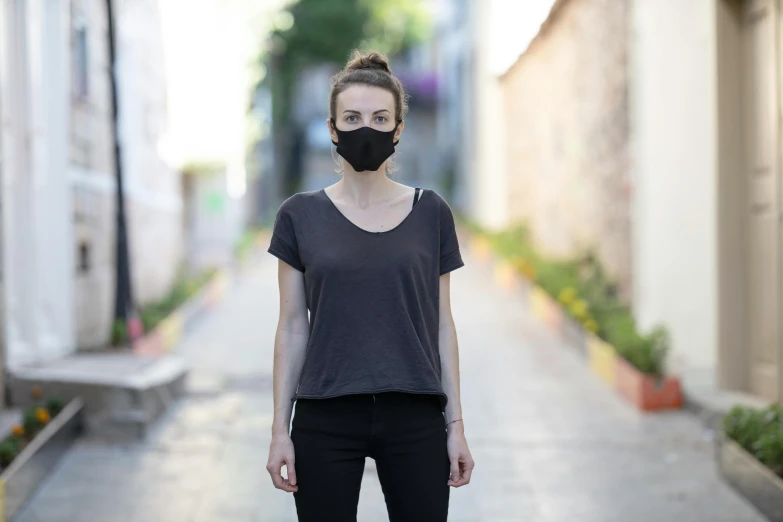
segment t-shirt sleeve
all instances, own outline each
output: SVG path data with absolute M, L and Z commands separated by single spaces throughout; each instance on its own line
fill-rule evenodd
M 464 266 L 459 247 L 454 218 L 451 208 L 443 198 L 439 198 L 441 207 L 440 212 L 440 276 L 463 266 Z
M 297 238 L 295 231 L 292 215 L 292 201 L 290 197 L 280 205 L 276 215 L 269 247 L 267 251 L 285 262 L 294 268 L 299 271 L 304 272 L 305 270 L 300 257 Z

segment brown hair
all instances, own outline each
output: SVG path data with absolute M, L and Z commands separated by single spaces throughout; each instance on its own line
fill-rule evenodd
M 402 82 L 392 73 L 388 60 L 383 54 L 376 52 L 370 52 L 365 56 L 358 50 L 354 50 L 351 58 L 343 70 L 334 75 L 331 79 L 331 86 L 329 108 L 329 118 L 335 118 L 337 96 L 351 85 L 358 84 L 380 87 L 392 93 L 395 100 L 395 123 L 400 122 L 406 114 L 408 109 L 407 99 Z

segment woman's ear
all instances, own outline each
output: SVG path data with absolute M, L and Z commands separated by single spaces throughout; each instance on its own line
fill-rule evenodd
M 338 139 L 333 122 L 330 118 L 326 120 L 327 125 L 330 135 L 331 139 L 334 143 L 338 143 Z
M 396 131 L 394 135 L 394 140 L 395 144 L 399 140 L 404 127 L 404 120 L 401 120 L 398 125 Z

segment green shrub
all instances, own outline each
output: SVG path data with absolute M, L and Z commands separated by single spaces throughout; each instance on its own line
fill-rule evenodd
M 723 418 L 724 431 L 727 437 L 735 441 L 747 451 L 779 475 L 783 476 L 783 405 L 775 404 L 763 409 L 735 406 Z
M 46 400 L 45 406 L 48 410 L 53 418 L 59 414 L 63 409 L 65 405 L 65 401 L 58 397 L 53 397 Z
M 535 282 L 550 295 L 556 298 L 564 288 L 576 288 L 578 295 L 582 295 L 579 291 L 580 285 L 576 263 L 565 261 L 543 261 L 539 260 L 535 265 Z
M 122 344 L 128 340 L 128 330 L 126 322 L 123 320 L 118 319 L 113 322 L 112 327 L 111 342 L 113 346 L 117 346 Z
M 665 361 L 669 351 L 670 343 L 668 332 L 662 327 L 657 327 L 645 335 L 639 333 L 635 320 L 627 309 L 615 311 L 606 318 L 602 326 L 605 339 L 608 343 L 614 346 L 620 356 L 641 372 L 649 375 L 662 376 L 665 370 Z
M 0 442 L 0 467 L 7 467 L 16 457 L 19 453 L 20 449 L 18 443 L 13 439 L 10 438 Z
M 553 298 L 558 299 L 566 289 L 570 302 L 562 303 L 567 313 L 615 347 L 620 355 L 641 372 L 653 375 L 660 375 L 664 372 L 665 360 L 671 344 L 665 328 L 659 327 L 647 334 L 640 333 L 629 309 L 618 297 L 616 285 L 608 276 L 597 255 L 590 251 L 572 260 L 552 260 L 543 258 L 534 246 L 529 228 L 524 224 L 517 224 L 499 232 L 489 233 L 473 222 L 468 222 L 466 228 L 487 238 L 496 253 L 509 260 L 529 277 Z
M 759 440 L 755 443 L 756 454 L 757 458 L 774 472 L 779 475 L 783 476 L 783 431 L 778 423 L 777 430 L 770 430 L 763 434 Z
M 44 426 L 38 418 L 36 412 L 36 406 L 29 406 L 25 411 L 23 417 L 23 425 L 25 433 L 28 438 L 34 437 L 37 432 Z
M 140 317 L 145 331 L 150 331 L 178 308 L 195 295 L 208 283 L 217 272 L 217 270 L 211 269 L 202 272 L 194 276 L 189 275 L 183 272 L 179 275 L 170 291 L 164 298 L 157 302 L 142 307 L 140 311 Z

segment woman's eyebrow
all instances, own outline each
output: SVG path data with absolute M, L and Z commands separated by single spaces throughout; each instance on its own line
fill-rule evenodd
M 361 115 L 361 112 L 357 110 L 347 109 L 343 111 L 345 112 L 343 113 L 349 113 Z M 373 115 L 385 112 L 389 113 L 390 111 L 386 109 L 380 109 L 382 110 L 377 110 L 373 112 Z

